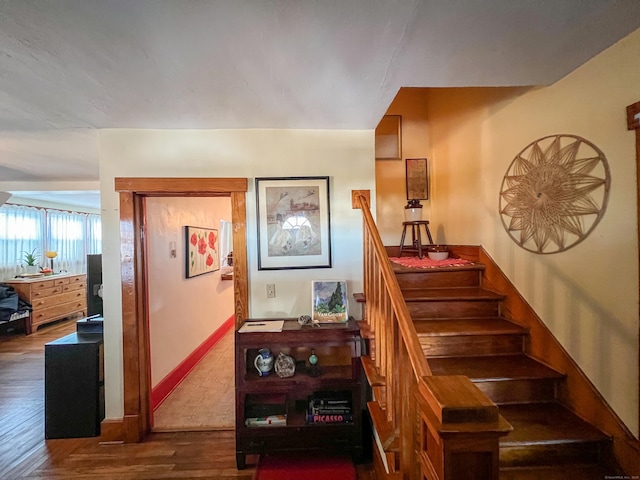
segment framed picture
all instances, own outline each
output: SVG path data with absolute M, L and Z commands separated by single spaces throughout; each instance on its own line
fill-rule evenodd
M 418 158 L 412 159 L 406 158 L 406 185 L 407 199 L 425 200 L 429 199 L 429 185 L 428 162 L 427 158 Z
M 376 128 L 375 133 L 375 154 L 376 160 L 400 160 L 402 156 L 401 153 L 401 115 L 385 115 Z
M 258 270 L 321 268 L 331 268 L 330 210 L 329 205 L 329 177 L 281 177 L 279 178 L 256 178 L 256 191 L 258 231 Z
M 218 230 L 206 228 L 189 226 L 185 226 L 185 241 L 186 249 L 185 253 L 186 267 L 186 278 L 190 278 L 196 276 L 216 271 L 220 268 L 218 244 Z
M 312 321 L 315 323 L 340 323 L 347 322 L 348 318 L 347 290 L 345 281 L 312 281 Z

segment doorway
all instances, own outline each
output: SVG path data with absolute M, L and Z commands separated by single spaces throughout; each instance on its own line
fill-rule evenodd
M 123 358 L 124 414 L 121 437 L 126 442 L 139 442 L 151 430 L 148 300 L 146 293 L 148 284 L 144 238 L 145 215 L 144 198 L 153 196 L 230 197 L 233 229 L 234 273 L 233 277 L 235 326 L 241 324 L 248 315 L 248 277 L 246 235 L 246 195 L 248 182 L 247 178 L 115 178 L 115 189 L 120 196 L 121 264 L 123 331 Z
M 145 220 L 145 255 L 148 272 L 147 294 L 149 319 L 152 427 L 153 432 L 186 431 L 233 430 L 235 425 L 235 395 L 233 315 L 234 302 L 232 278 L 227 281 L 229 269 L 223 261 L 232 245 L 231 201 L 229 197 L 148 197 L 144 198 Z M 192 247 L 191 236 L 207 241 Z M 210 269 L 190 274 L 187 267 Z M 189 228 L 193 230 L 192 235 L 186 233 Z

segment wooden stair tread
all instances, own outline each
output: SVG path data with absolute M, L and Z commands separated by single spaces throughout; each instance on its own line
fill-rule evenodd
M 456 357 L 431 357 L 427 359 L 433 375 L 465 375 L 473 381 L 527 379 L 550 378 L 559 378 L 564 375 L 552 369 L 524 354 L 514 355 L 484 356 Z
M 528 334 L 528 329 L 501 318 L 482 318 L 445 319 L 429 320 L 414 319 L 414 325 L 419 337 L 422 336 L 443 336 L 466 335 L 475 335 Z
M 513 431 L 506 436 L 500 439 L 500 448 L 524 444 L 528 445 L 558 443 L 592 442 L 610 440 L 607 436 L 595 427 L 581 419 L 558 403 L 539 403 L 534 404 L 504 405 L 500 407 L 500 413 L 513 427 Z
M 565 480 L 569 479 L 584 480 L 604 480 L 609 474 L 610 478 L 616 478 L 612 472 L 598 465 L 592 464 L 586 465 L 558 465 L 531 467 L 512 467 L 500 469 L 499 480 Z
M 431 301 L 459 301 L 464 300 L 475 301 L 484 300 L 497 301 L 505 299 L 504 295 L 478 287 L 456 287 L 452 288 L 409 288 L 401 289 L 406 302 L 430 300 Z
M 369 384 L 371 387 L 382 386 L 386 386 L 386 380 L 384 376 L 380 375 L 373 361 L 370 356 L 361 356 L 361 361 L 365 375 Z

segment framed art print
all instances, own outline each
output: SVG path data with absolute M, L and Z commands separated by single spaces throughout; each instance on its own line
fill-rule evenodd
M 429 183 L 428 160 L 427 158 L 406 158 L 406 185 L 407 199 L 424 200 L 429 200 Z
M 185 226 L 185 241 L 186 249 L 185 253 L 186 273 L 186 278 L 190 278 L 196 276 L 216 271 L 220 268 L 218 246 L 218 230 L 206 228 L 189 226 Z
M 329 177 L 281 177 L 277 178 L 256 178 L 257 221 L 258 243 L 258 270 L 325 268 L 331 268 L 331 245 L 329 195 Z
M 402 158 L 401 123 L 401 115 L 384 115 L 375 130 L 375 154 L 376 160 L 399 160 Z

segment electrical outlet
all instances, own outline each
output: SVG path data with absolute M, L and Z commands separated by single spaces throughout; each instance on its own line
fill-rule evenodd
M 276 297 L 275 284 L 267 284 L 266 287 L 267 298 L 274 298 Z

